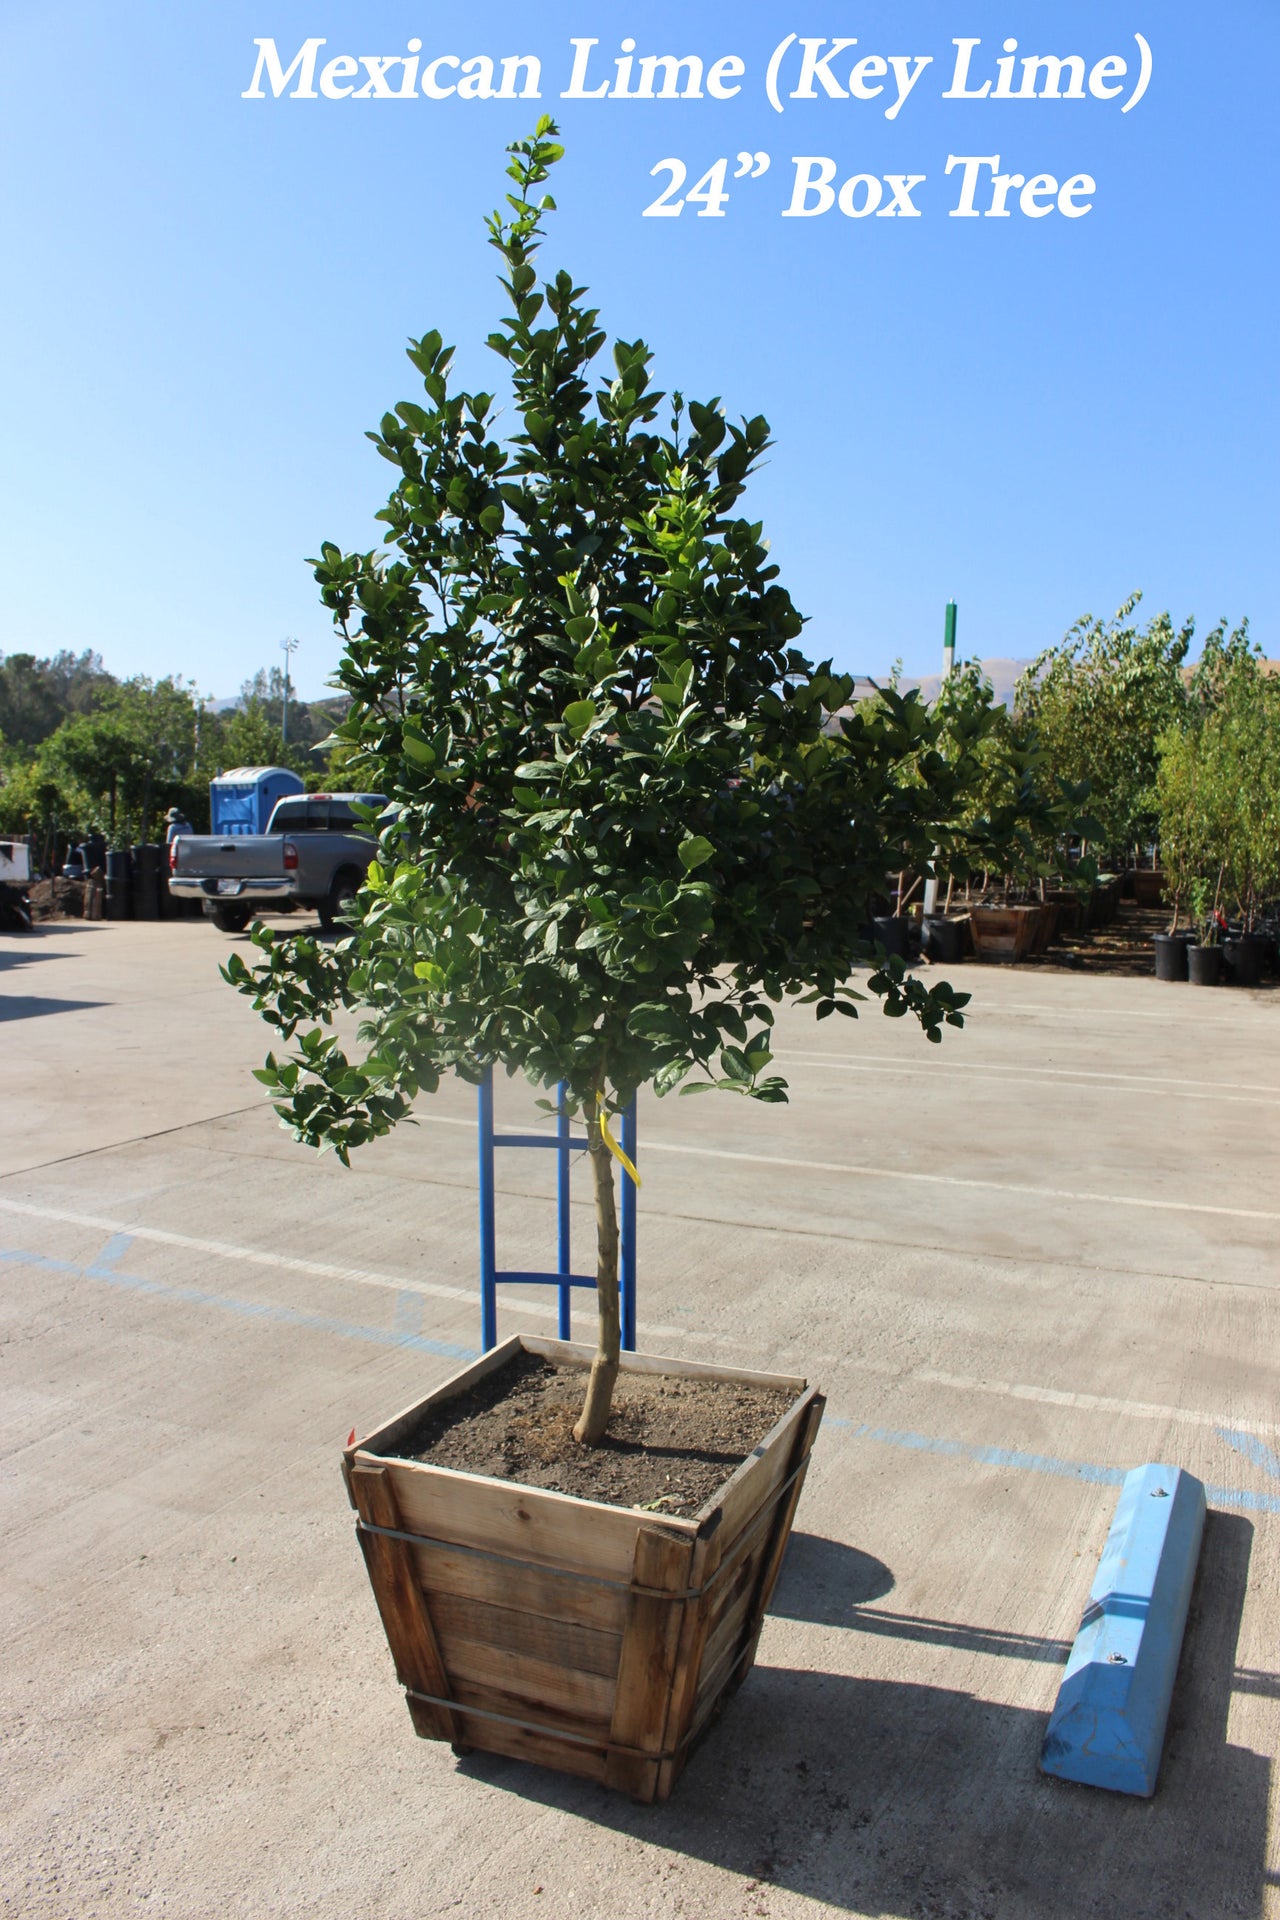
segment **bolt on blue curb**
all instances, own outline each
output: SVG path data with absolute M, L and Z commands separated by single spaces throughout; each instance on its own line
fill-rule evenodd
M 1203 1483 L 1181 1469 L 1151 1463 L 1130 1470 L 1123 1482 L 1115 1516 L 1045 1737 L 1040 1760 L 1042 1771 L 1069 1780 L 1145 1797 L 1154 1792 L 1174 1682 L 1204 1526 L 1206 1499 Z
M 478 1115 L 481 1295 L 481 1348 L 487 1352 L 497 1344 L 497 1284 L 551 1285 L 558 1289 L 558 1338 L 571 1340 L 571 1288 L 596 1288 L 596 1277 L 571 1272 L 570 1205 L 570 1154 L 588 1150 L 586 1136 L 572 1137 L 562 1082 L 557 1090 L 558 1110 L 556 1134 L 495 1133 L 493 1076 L 489 1068 L 478 1088 Z M 554 1273 L 496 1268 L 495 1149 L 499 1147 L 550 1149 L 557 1154 L 557 1269 Z M 621 1345 L 626 1352 L 636 1350 L 636 1193 L 630 1178 L 621 1179 L 619 1270 Z M 634 1164 L 638 1153 L 635 1096 L 622 1113 L 622 1150 Z

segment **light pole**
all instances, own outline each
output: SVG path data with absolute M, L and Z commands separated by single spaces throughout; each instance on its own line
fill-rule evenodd
M 287 745 L 288 707 L 290 686 L 289 673 L 290 656 L 298 647 L 300 643 L 296 637 L 286 636 L 279 643 L 285 657 L 284 670 L 281 737 L 283 742 Z

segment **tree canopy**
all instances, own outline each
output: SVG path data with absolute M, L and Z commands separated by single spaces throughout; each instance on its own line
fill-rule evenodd
M 659 1094 L 715 1087 L 770 1101 L 787 1097 L 770 1048 L 775 1006 L 787 995 L 854 1017 L 866 992 L 892 1016 L 914 1015 L 935 1042 L 969 996 L 907 975 L 896 960 L 850 980 L 868 958 L 867 917 L 890 864 L 945 844 L 959 857 L 991 824 L 964 826 L 990 716 L 978 702 L 943 719 L 897 692 L 848 710 L 853 681 L 796 646 L 803 625 L 757 523 L 738 510 L 747 480 L 770 445 L 767 421 L 658 390 L 644 341 L 607 338 L 583 288 L 563 269 L 540 283 L 533 263 L 551 198 L 541 191 L 561 151 L 549 120 L 510 150 L 514 193 L 489 223 L 507 309 L 489 343 L 504 365 L 514 430 L 502 439 L 496 397 L 451 386 L 452 351 L 434 330 L 409 345 L 423 397 L 399 403 L 370 438 L 395 471 L 382 553 L 322 546 L 315 575 L 345 643 L 337 678 L 352 704 L 337 732 L 359 784 L 395 803 L 348 934 L 333 945 L 258 931 L 255 966 L 234 954 L 225 970 L 294 1050 L 260 1070 L 280 1114 L 299 1139 L 341 1155 L 390 1128 L 450 1069 L 474 1082 L 493 1064 L 566 1092 L 586 1118 L 597 1195 L 601 1345 L 578 1438 L 599 1438 L 617 1363 L 616 1223 L 608 1117 L 649 1082 Z M 359 1010 L 359 1051 L 331 1028 L 340 1010 Z
M 1087 783 L 1098 854 L 1125 863 L 1132 851 L 1155 838 L 1158 805 L 1156 793 L 1157 739 L 1181 715 L 1187 698 L 1183 669 L 1194 634 L 1193 620 L 1176 629 L 1167 611 L 1140 627 L 1133 618 L 1142 596 L 1135 593 L 1109 622 L 1089 615 L 1072 628 L 1062 643 L 1043 652 L 1017 683 L 1016 716 L 1034 731 L 1048 771 L 1067 783 Z

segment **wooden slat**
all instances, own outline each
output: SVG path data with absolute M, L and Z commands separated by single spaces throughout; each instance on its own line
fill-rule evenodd
M 407 1530 L 544 1565 L 561 1566 L 624 1583 L 630 1580 L 637 1531 L 650 1517 L 625 1509 L 494 1478 L 393 1459 L 385 1462 Z M 697 1532 L 692 1522 L 663 1518 L 662 1530 L 691 1537 Z
M 518 1567 L 441 1547 L 413 1547 L 419 1580 L 435 1607 L 437 1595 L 486 1604 L 505 1605 L 521 1612 L 563 1622 L 566 1626 L 593 1629 L 619 1637 L 625 1623 L 630 1595 L 624 1590 L 561 1577 L 532 1566 Z
M 740 1659 L 741 1677 L 753 1662 L 766 1611 L 781 1568 L 795 1513 L 803 1488 L 810 1456 L 825 1405 L 825 1397 L 815 1393 L 810 1401 L 804 1422 L 797 1435 L 787 1472 L 797 1471 L 797 1476 L 787 1494 L 782 1500 L 770 1534 L 768 1550 L 763 1559 L 752 1609 L 753 1621 L 750 1637 Z
M 607 1761 L 604 1747 L 595 1748 L 528 1731 L 461 1712 L 458 1717 L 461 1725 L 460 1744 L 530 1762 L 598 1782 L 604 1779 Z
M 714 1505 L 721 1513 L 721 1522 L 730 1540 L 735 1539 L 752 1516 L 764 1503 L 789 1472 L 792 1462 L 794 1436 L 808 1416 L 808 1409 L 818 1391 L 810 1387 L 788 1410 L 714 1497 Z
M 474 1704 L 539 1723 L 562 1724 L 575 1731 L 603 1738 L 609 1731 L 615 1688 L 615 1679 L 507 1652 L 466 1639 L 444 1639 L 441 1648 L 458 1698 L 465 1683 L 468 1699 Z
M 719 1652 L 714 1652 L 709 1644 L 704 1654 L 702 1672 L 691 1721 L 691 1739 L 696 1738 L 697 1732 L 709 1715 L 715 1711 L 719 1699 L 728 1689 L 735 1673 L 741 1666 L 740 1648 L 743 1622 L 739 1618 L 737 1635 L 720 1646 Z
M 709 1594 L 686 1604 L 677 1651 L 665 1739 L 667 1748 L 679 1747 L 691 1723 L 704 1647 L 710 1622 L 713 1596 Z M 725 1544 L 721 1528 L 706 1523 L 691 1560 L 689 1587 L 701 1588 L 711 1580 L 720 1563 Z M 686 1757 L 683 1751 L 660 1765 L 654 1791 L 655 1800 L 665 1801 Z
M 797 1476 L 751 1544 L 751 1550 L 734 1577 L 725 1583 L 729 1587 L 728 1604 L 720 1609 L 707 1638 L 694 1715 L 695 1726 L 702 1720 L 707 1701 L 738 1682 L 732 1676 L 735 1668 L 740 1668 L 737 1679 L 744 1677 L 753 1661 L 767 1603 L 777 1578 L 795 1510 L 803 1486 L 804 1470 L 824 1404 L 820 1397 L 811 1404 L 809 1415 L 794 1439 L 787 1474 L 798 1469 Z
M 714 1627 L 741 1601 L 737 1595 L 729 1603 L 715 1586 L 701 1604 L 691 1606 L 680 1655 L 668 1733 L 668 1745 L 687 1742 L 675 1759 L 662 1764 L 655 1798 L 666 1799 L 699 1731 L 715 1714 L 724 1695 L 749 1666 L 759 1629 L 760 1595 L 777 1575 L 770 1545 L 742 1538 L 754 1517 L 807 1454 L 824 1402 L 815 1389 L 808 1389 L 721 1491 L 719 1508 L 703 1516 L 703 1525 L 715 1528 L 707 1542 L 707 1560 L 700 1570 L 696 1554 L 692 1585 L 707 1585 L 721 1560 L 729 1564 L 745 1544 L 748 1561 L 760 1568 L 741 1631 L 750 1635 L 746 1653 L 734 1655 L 734 1626 L 724 1628 L 718 1658 L 708 1664 L 708 1642 Z M 772 1543 L 789 1529 L 800 1485 L 799 1479 L 780 1501 L 778 1512 L 762 1523 L 765 1542 Z M 731 1570 L 723 1576 L 731 1590 L 736 1577 Z
M 715 1634 L 727 1608 L 733 1605 L 743 1589 L 744 1582 L 749 1584 L 751 1577 L 749 1564 L 761 1545 L 762 1528 L 751 1534 L 745 1534 L 723 1552 L 715 1582 L 703 1604 L 708 1608 L 707 1625 L 708 1639 Z
M 617 1744 L 657 1755 L 663 1747 L 685 1604 L 649 1593 L 633 1593 L 623 1636 L 610 1737 Z M 655 1528 L 643 1528 L 636 1539 L 633 1578 L 637 1585 L 675 1594 L 689 1586 L 694 1541 L 674 1538 Z M 605 1782 L 643 1800 L 651 1800 L 657 1785 L 657 1763 L 618 1753 L 610 1755 Z
M 720 1609 L 709 1631 L 704 1651 L 698 1694 L 699 1701 L 707 1688 L 707 1676 L 720 1662 L 727 1649 L 739 1649 L 752 1619 L 752 1606 L 758 1579 L 762 1545 L 742 1563 L 737 1578 L 726 1582 L 728 1604 Z
M 416 1575 L 411 1549 L 401 1542 L 361 1531 L 359 1537 L 373 1589 L 401 1685 L 441 1698 L 449 1695 L 448 1675 Z M 376 1526 L 399 1528 L 402 1522 L 386 1469 L 354 1468 L 350 1480 L 360 1517 Z M 455 1721 L 449 1709 L 413 1702 L 413 1720 L 417 1731 L 454 1742 L 458 1737 Z
M 455 1665 L 452 1650 L 456 1643 L 463 1641 L 608 1678 L 611 1683 L 618 1671 L 622 1642 L 620 1634 L 602 1632 L 561 1620 L 469 1599 L 464 1600 L 436 1591 L 430 1594 L 429 1607 L 436 1634 L 451 1672 Z

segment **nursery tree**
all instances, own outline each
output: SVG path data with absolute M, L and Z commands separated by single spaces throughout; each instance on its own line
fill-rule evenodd
M 773 1009 L 785 995 L 803 995 L 820 1017 L 858 1012 L 849 974 L 860 957 L 867 905 L 904 847 L 922 865 L 935 845 L 957 846 L 986 724 L 978 708 L 953 720 L 947 757 L 937 750 L 942 721 L 896 691 L 833 722 L 853 683 L 795 647 L 802 625 L 757 524 L 737 512 L 746 479 L 770 445 L 767 422 L 655 391 L 645 343 L 617 339 L 602 369 L 606 337 L 581 287 L 562 270 L 539 286 L 533 262 L 549 197 L 540 191 L 561 151 L 549 120 L 513 148 L 507 208 L 488 222 L 508 309 L 490 342 L 509 380 L 515 431 L 499 439 L 494 397 L 451 388 L 451 352 L 434 331 L 408 349 L 426 392 L 385 415 L 372 440 L 397 473 L 383 519 L 388 555 L 323 546 L 315 574 L 346 644 L 337 679 L 352 705 L 337 731 L 355 780 L 395 803 L 347 935 L 332 945 L 255 930 L 256 965 L 233 956 L 225 971 L 294 1049 L 259 1072 L 296 1138 L 340 1155 L 390 1128 L 450 1069 L 473 1083 L 494 1063 L 547 1088 L 564 1081 L 570 1110 L 585 1117 L 597 1207 L 599 1342 L 576 1438 L 593 1444 L 603 1435 L 620 1358 L 612 1118 L 643 1083 L 663 1094 L 714 1087 L 768 1101 L 787 1097 L 770 1055 Z M 865 982 L 890 1016 L 913 1015 L 935 1042 L 969 996 L 911 978 L 893 961 Z M 359 1050 L 351 1053 L 331 1025 L 344 1009 L 360 1011 Z
M 1094 859 L 1068 860 L 1068 847 L 1072 838 L 1097 832 L 1096 821 L 1082 811 L 1090 795 L 1090 781 L 1071 782 L 1054 773 L 1035 727 L 996 703 L 992 683 L 978 661 L 966 661 L 944 677 L 932 712 L 938 727 L 936 746 L 946 759 L 967 758 L 964 802 L 946 841 L 939 846 L 937 862 L 953 878 L 967 879 L 976 871 L 1004 872 L 1006 887 L 1056 877 L 1085 889 L 1097 878 Z
M 1246 623 L 1227 635 L 1224 622 L 1209 638 L 1192 680 L 1192 697 L 1183 725 L 1167 729 L 1159 741 L 1158 787 L 1162 857 L 1174 884 L 1175 912 L 1188 890 L 1205 905 L 1234 904 L 1246 927 L 1251 927 L 1261 907 L 1280 887 L 1280 680 L 1269 673 L 1250 640 Z
M 1173 910 L 1170 930 L 1176 932 L 1183 907 L 1199 884 L 1202 888 L 1211 870 L 1220 874 L 1222 863 L 1213 850 L 1221 842 L 1222 800 L 1206 750 L 1203 723 L 1192 720 L 1168 727 L 1158 740 L 1157 800 L 1161 861 Z
M 203 798 L 196 777 L 199 752 L 200 711 L 191 686 L 171 677 L 154 682 L 142 676 L 111 686 L 99 696 L 95 711 L 68 719 L 41 748 L 41 762 L 54 777 L 75 784 L 93 799 L 92 822 L 101 823 L 117 844 L 136 834 L 145 841 L 157 819 L 170 802 L 188 805 Z
M 1182 668 L 1193 636 L 1194 621 L 1176 630 L 1168 613 L 1160 613 L 1143 628 L 1133 618 L 1142 596 L 1136 592 L 1109 622 L 1089 616 L 1077 623 L 1058 646 L 1044 650 L 1019 681 L 1016 694 L 1016 717 L 1034 730 L 1051 772 L 1068 783 L 1088 783 L 1100 855 L 1121 858 L 1155 836 L 1157 737 L 1180 718 L 1186 699 Z

